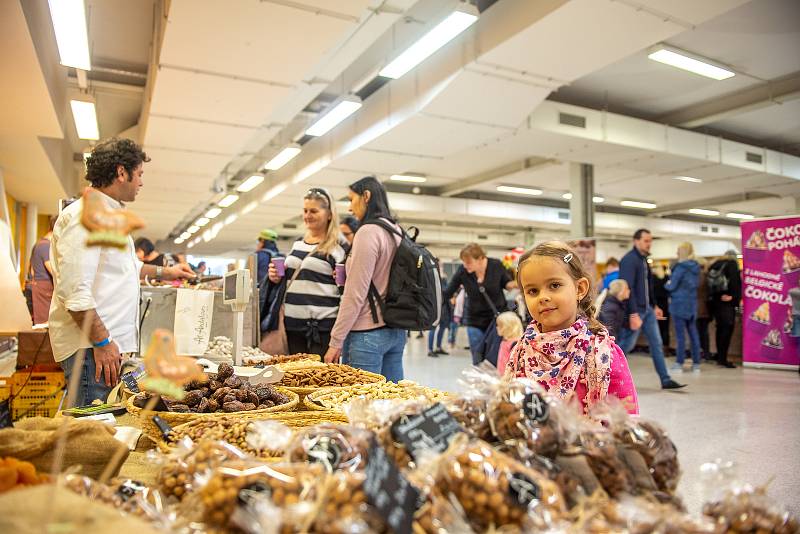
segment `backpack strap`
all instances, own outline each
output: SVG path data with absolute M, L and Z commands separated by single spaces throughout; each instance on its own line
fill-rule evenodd
M 379 306 L 382 313 L 385 317 L 385 303 L 379 292 L 371 280 L 367 297 L 372 317 L 375 323 L 379 322 L 377 311 Z M 362 223 L 362 226 L 369 224 L 377 225 L 393 235 L 399 236 L 402 239 L 407 236 L 401 226 L 399 231 L 381 219 L 371 219 Z M 394 250 L 396 254 L 399 243 Z M 394 264 L 394 256 L 391 263 Z
M 488 304 L 493 313 L 495 318 L 499 315 L 499 313 L 495 305 L 488 295 L 486 289 L 484 285 L 479 283 L 478 286 L 479 291 L 484 298 Z

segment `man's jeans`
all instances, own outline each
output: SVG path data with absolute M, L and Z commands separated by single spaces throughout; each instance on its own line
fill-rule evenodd
M 95 381 L 96 366 L 92 348 L 86 350 L 82 372 L 79 379 L 75 399 L 75 406 L 84 406 L 90 404 L 93 400 L 98 399 L 105 403 L 109 394 L 113 388 L 105 385 L 105 377 L 101 375 L 100 382 Z M 73 355 L 59 363 L 64 371 L 67 387 L 69 387 L 71 377 L 73 373 L 73 369 L 77 354 Z
M 655 369 L 660 379 L 662 386 L 671 378 L 667 370 L 663 350 L 663 342 L 660 333 L 658 322 L 653 308 L 649 308 L 647 312 L 641 317 L 642 321 L 642 328 L 639 330 L 633 331 L 626 327 L 621 330 L 619 335 L 618 344 L 625 354 L 629 355 L 633 349 L 638 338 L 640 330 L 643 331 L 648 340 L 649 348 Z
M 406 330 L 385 327 L 374 330 L 360 332 L 354 331 L 347 336 L 342 350 L 342 363 L 348 364 L 353 367 L 385 376 L 388 381 L 397 382 L 404 378 L 402 358 L 406 341 Z
M 480 356 L 479 352 L 481 343 L 485 335 L 485 330 L 472 326 L 467 326 L 467 331 L 471 355 L 472 355 L 473 364 L 476 364 L 480 362 Z

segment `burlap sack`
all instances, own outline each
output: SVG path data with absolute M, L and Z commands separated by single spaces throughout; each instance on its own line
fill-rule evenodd
M 147 523 L 133 516 L 123 516 L 118 510 L 62 488 L 54 496 L 53 485 L 48 484 L 34 487 L 12 490 L 0 495 L 0 532 L 19 534 L 51 532 L 58 532 L 64 534 L 158 534 L 156 530 Z
M 70 418 L 64 430 L 67 441 L 62 470 L 79 465 L 79 473 L 94 479 L 101 475 L 107 463 L 119 449 L 123 455 L 120 463 L 126 459 L 129 452 L 127 446 L 114 438 L 114 430 L 111 426 L 98 421 L 75 419 Z M 0 457 L 10 456 L 31 462 L 41 472 L 49 473 L 52 469 L 58 431 L 65 419 L 59 418 L 55 419 L 36 417 L 19 420 L 13 428 L 0 430 Z M 110 475 L 115 476 L 117 471 Z

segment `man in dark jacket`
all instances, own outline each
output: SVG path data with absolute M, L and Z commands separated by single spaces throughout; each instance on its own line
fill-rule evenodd
M 728 352 L 736 321 L 736 309 L 741 301 L 742 291 L 742 285 L 741 276 L 737 260 L 737 250 L 728 250 L 724 257 L 713 263 L 708 271 L 707 279 L 709 291 L 709 310 L 716 324 L 717 364 L 723 367 L 734 368 L 734 364 L 728 361 Z
M 620 279 L 625 280 L 630 288 L 631 295 L 627 303 L 627 309 L 629 316 L 629 323 L 620 333 L 617 343 L 628 356 L 631 352 L 638 338 L 641 329 L 648 340 L 651 357 L 660 380 L 662 389 L 678 389 L 686 386 L 672 380 L 667 370 L 657 318 L 664 316 L 662 310 L 655 305 L 653 276 L 647 261 L 652 244 L 652 234 L 647 229 L 638 229 L 634 235 L 634 248 L 623 257 L 620 264 Z
M 603 301 L 601 307 L 598 319 L 607 329 L 610 335 L 616 338 L 624 326 L 627 315 L 626 302 L 630 296 L 630 290 L 626 281 L 617 279 L 612 281 L 609 285 L 608 290 L 608 294 Z

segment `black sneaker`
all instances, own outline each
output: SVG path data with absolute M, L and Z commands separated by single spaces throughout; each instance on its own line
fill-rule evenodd
M 440 355 L 449 355 L 449 353 L 441 348 L 439 348 L 434 351 L 434 353 Z
M 732 369 L 732 368 L 736 368 L 736 365 L 730 362 L 726 361 L 727 362 L 717 362 L 718 366 Z
M 427 355 L 428 357 L 437 358 L 438 358 L 438 354 L 436 352 L 430 351 L 429 351 Z
M 668 390 L 675 389 L 680 389 L 686 387 L 686 384 L 682 384 L 678 383 L 671 379 L 669 379 L 669 380 L 662 384 L 662 389 Z

